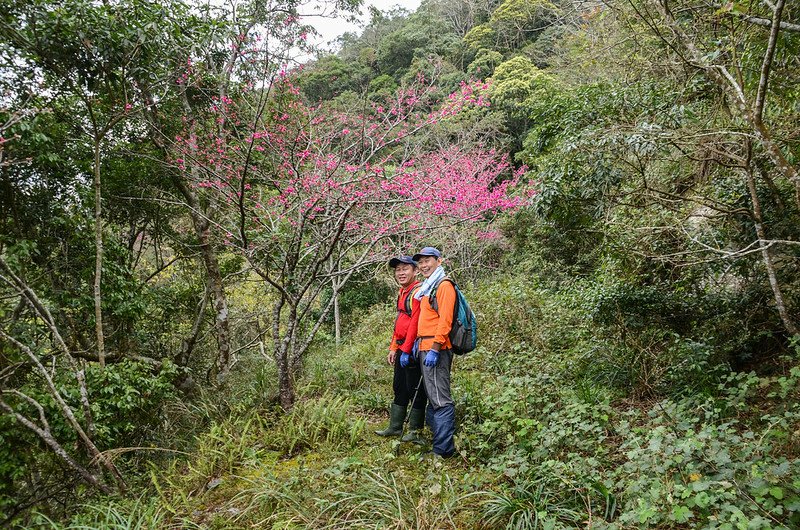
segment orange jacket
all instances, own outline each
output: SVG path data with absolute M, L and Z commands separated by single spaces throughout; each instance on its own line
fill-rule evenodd
M 417 324 L 420 312 L 420 302 L 412 297 L 411 303 L 412 313 L 410 317 L 406 312 L 405 302 L 410 293 L 420 285 L 420 281 L 414 281 L 411 285 L 405 288 L 401 287 L 399 291 L 396 307 L 398 315 L 395 321 L 394 331 L 389 349 L 390 351 L 399 350 L 406 353 L 411 353 L 412 348 L 417 336 Z
M 419 351 L 430 350 L 434 342 L 440 343 L 440 351 L 452 348 L 449 336 L 452 325 L 456 299 L 456 293 L 453 284 L 449 281 L 442 280 L 436 289 L 435 296 L 438 307 L 438 313 L 430 305 L 429 296 L 424 296 L 421 301 L 420 315 L 418 325 L 417 334 L 420 339 Z

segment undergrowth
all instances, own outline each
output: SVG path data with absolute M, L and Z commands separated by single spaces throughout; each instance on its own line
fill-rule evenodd
M 597 305 L 592 296 L 541 286 L 515 278 L 501 278 L 468 295 L 478 309 L 482 341 L 476 352 L 455 361 L 453 385 L 458 421 L 456 457 L 442 462 L 432 459 L 422 448 L 375 436 L 372 431 L 384 424 L 391 397 L 391 368 L 384 363 L 385 333 L 393 319 L 387 307 L 369 312 L 338 351 L 321 344 L 307 361 L 297 405 L 285 414 L 267 400 L 251 400 L 248 407 L 186 411 L 205 420 L 193 439 L 189 456 L 173 458 L 169 465 L 152 467 L 146 500 L 135 503 L 106 502 L 88 506 L 64 527 L 48 522 L 51 528 L 430 528 L 539 529 L 580 528 L 800 528 L 800 369 L 791 355 L 783 361 L 785 369 L 769 375 L 718 369 L 701 374 L 690 363 L 705 354 L 678 336 L 661 337 L 666 341 L 629 355 L 632 343 L 603 342 L 582 323 Z M 680 387 L 669 381 L 680 374 L 693 379 Z

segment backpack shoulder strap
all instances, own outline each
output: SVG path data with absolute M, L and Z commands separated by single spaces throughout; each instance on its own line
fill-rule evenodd
M 433 287 L 429 296 L 434 297 L 438 289 L 442 282 L 448 281 L 455 286 L 455 282 L 450 278 L 446 276 L 440 280 Z
M 429 295 L 429 302 L 432 308 L 438 313 L 438 303 L 436 297 L 436 293 L 438 289 L 442 282 L 448 281 L 452 284 L 455 289 L 456 283 L 449 277 L 445 276 L 434 286 Z
M 411 316 L 413 311 L 413 299 L 416 294 L 420 289 L 422 285 L 418 285 L 411 290 L 406 297 L 404 303 L 405 311 L 408 316 Z

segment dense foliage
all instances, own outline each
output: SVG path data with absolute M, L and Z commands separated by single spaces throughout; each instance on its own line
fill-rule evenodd
M 56 528 L 375 528 L 794 528 L 800 526 L 800 232 L 800 11 L 785 0 L 714 5 L 682 1 L 424 0 L 416 12 L 372 10 L 363 32 L 341 37 L 339 50 L 299 65 L 294 58 L 309 53 L 307 6 L 294 0 L 239 3 L 235 8 L 178 1 L 0 1 L 0 451 L 0 526 Z M 479 348 L 455 363 L 458 457 L 441 463 L 417 448 L 372 437 L 390 400 L 391 372 L 383 360 L 391 326 L 393 285 L 382 264 L 391 255 L 424 245 L 439 245 L 479 317 Z M 347 14 L 358 5 L 342 0 L 327 6 Z

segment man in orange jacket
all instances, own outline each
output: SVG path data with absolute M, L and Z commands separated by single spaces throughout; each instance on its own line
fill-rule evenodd
M 389 266 L 394 269 L 394 276 L 400 287 L 396 304 L 397 316 L 386 362 L 394 366 L 393 388 L 394 400 L 390 410 L 390 422 L 387 428 L 375 433 L 381 436 L 396 436 L 402 433 L 407 407 L 410 401 L 414 399 L 409 417 L 409 432 L 401 440 L 407 442 L 422 443 L 417 431 L 424 427 L 426 398 L 424 389 L 420 387 L 421 373 L 420 364 L 410 355 L 417 336 L 417 324 L 420 312 L 420 301 L 413 297 L 420 285 L 416 278 L 417 272 L 417 264 L 409 255 L 390 259 Z
M 429 403 L 426 411 L 427 421 L 433 434 L 432 441 L 434 455 L 449 459 L 455 452 L 454 438 L 455 420 L 455 408 L 450 389 L 450 378 L 453 355 L 449 335 L 452 326 L 456 297 L 455 287 L 451 281 L 447 282 L 440 251 L 432 247 L 425 247 L 412 258 L 418 263 L 425 280 L 415 296 L 420 302 L 420 315 L 417 330 L 417 357 L 422 367 L 424 385 Z M 436 301 L 437 310 L 430 304 L 433 297 Z

